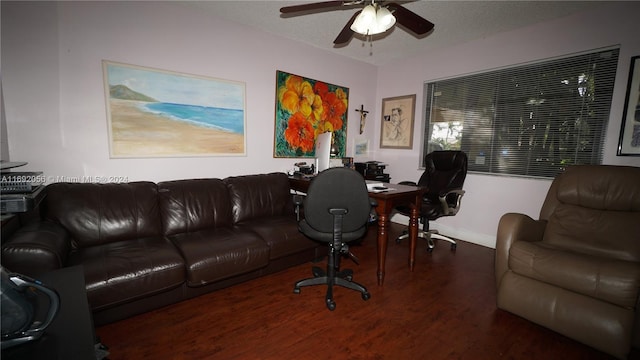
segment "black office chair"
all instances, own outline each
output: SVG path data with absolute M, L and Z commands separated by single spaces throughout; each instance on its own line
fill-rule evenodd
M 324 284 L 328 286 L 326 296 L 326 304 L 329 310 L 334 310 L 336 305 L 333 299 L 333 286 L 337 285 L 361 292 L 362 298 L 367 301 L 371 296 L 365 287 L 352 281 L 353 271 L 349 270 L 340 270 L 340 260 L 342 256 L 348 256 L 357 262 L 357 258 L 350 252 L 347 243 L 360 239 L 366 234 L 371 207 L 375 205 L 375 201 L 369 198 L 366 184 L 361 174 L 348 168 L 330 168 L 318 174 L 311 182 L 303 203 L 304 219 L 299 221 L 299 230 L 308 237 L 314 240 L 328 243 L 329 252 L 326 271 L 318 267 L 313 267 L 312 272 L 314 277 L 299 281 L 295 284 L 294 293 L 299 294 L 301 287 Z
M 423 225 L 422 231 L 418 231 L 418 236 L 427 240 L 428 244 L 428 251 L 432 252 L 435 245 L 433 239 L 445 240 L 451 243 L 451 249 L 455 250 L 457 245 L 455 240 L 439 234 L 437 230 L 429 230 L 429 222 L 444 216 L 453 216 L 457 214 L 461 205 L 461 200 L 465 192 L 462 188 L 466 177 L 468 164 L 467 155 L 461 151 L 435 151 L 425 155 L 425 170 L 418 183 L 407 181 L 399 182 L 403 184 L 423 186 L 428 189 L 423 198 L 419 214 L 419 220 Z M 407 207 L 403 206 L 395 209 L 405 215 L 409 216 L 411 210 Z M 398 243 L 409 236 L 406 231 L 396 239 Z

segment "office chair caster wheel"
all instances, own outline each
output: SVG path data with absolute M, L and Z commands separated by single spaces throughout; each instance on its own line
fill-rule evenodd
M 362 299 L 366 301 L 370 299 L 371 297 L 370 293 L 366 292 L 363 292 L 362 295 Z
M 300 288 L 296 287 L 296 289 L 295 287 L 293 291 L 294 293 L 295 294 L 300 294 L 301 291 Z
M 453 243 L 451 245 L 451 250 L 454 251 L 456 250 L 457 246 L 457 244 Z
M 312 269 L 312 273 L 314 277 L 319 277 L 324 276 L 325 272 L 321 268 L 317 267 L 313 267 Z
M 333 300 L 329 299 L 327 299 L 326 302 L 327 308 L 331 311 L 335 310 L 336 306 L 336 304 Z
M 430 254 L 431 253 L 433 252 L 433 248 L 432 247 L 428 247 L 427 250 Z
M 353 280 L 353 271 L 350 269 L 345 269 L 337 274 L 337 276 L 342 278 L 350 282 Z
M 402 234 L 396 238 L 395 242 L 398 244 L 400 244 L 402 240 L 402 238 L 403 236 L 408 235 L 408 231 L 407 230 L 403 230 Z

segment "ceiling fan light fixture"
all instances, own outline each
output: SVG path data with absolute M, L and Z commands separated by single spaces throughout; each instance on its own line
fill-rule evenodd
M 384 7 L 380 7 L 377 11 L 377 15 L 376 17 L 378 26 L 384 29 L 383 31 L 387 31 L 389 29 L 396 23 L 396 19 L 393 15 L 388 9 Z
M 373 35 L 385 32 L 395 24 L 396 20 L 389 10 L 383 7 L 378 8 L 377 5 L 367 5 L 356 18 L 350 28 L 355 32 L 364 35 Z

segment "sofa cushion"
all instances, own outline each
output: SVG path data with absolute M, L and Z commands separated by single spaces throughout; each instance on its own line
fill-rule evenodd
M 158 208 L 156 185 L 151 182 L 133 182 L 129 183 L 109 183 L 105 184 L 91 183 L 55 183 L 48 185 L 44 206 L 45 210 L 44 217 L 60 224 L 69 232 L 73 247 L 82 248 L 131 239 L 158 236 L 161 230 Z
M 85 279 L 88 299 L 94 311 L 106 307 L 127 302 L 176 287 L 184 283 L 185 279 L 185 268 L 184 261 L 175 247 L 167 238 L 155 237 L 116 242 L 77 250 L 70 255 L 69 266 L 82 265 L 84 269 Z
M 640 267 L 639 263 L 581 254 L 564 251 L 540 242 L 517 241 L 512 244 L 509 253 L 509 266 L 514 273 L 528 277 L 578 293 L 606 301 L 624 307 L 631 308 L 635 307 L 640 287 Z
M 222 227 L 228 227 L 232 225 L 231 205 L 226 185 L 219 179 L 190 179 L 164 182 L 158 183 L 159 199 L 163 230 L 165 235 L 172 235 L 180 233 L 191 232 Z
M 258 235 L 250 230 L 233 227 L 227 228 L 225 227 L 172 235 L 169 237 L 179 250 L 185 260 L 187 271 L 187 285 L 192 286 L 199 286 L 266 267 L 269 261 L 269 247 Z
M 319 243 L 313 241 L 307 238 L 299 231 L 297 222 L 294 216 L 287 215 L 281 216 L 274 216 L 241 223 L 239 226 L 249 228 L 257 233 L 266 241 L 270 248 L 270 259 L 276 259 L 302 251 L 318 247 Z
M 294 215 L 294 206 L 289 183 L 288 176 L 283 173 L 272 173 L 268 174 L 251 175 L 225 178 L 224 181 L 228 188 L 233 209 L 233 219 L 235 223 L 239 223 L 255 219 L 288 214 Z

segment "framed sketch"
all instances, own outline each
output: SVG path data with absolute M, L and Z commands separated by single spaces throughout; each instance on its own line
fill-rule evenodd
M 380 148 L 412 149 L 415 107 L 416 94 L 389 98 L 382 99 L 382 118 L 381 125 Z
M 318 135 L 328 131 L 333 132 L 332 141 L 332 155 L 340 158 L 346 156 L 348 96 L 350 92 L 348 88 L 280 71 L 276 71 L 276 94 L 274 144 L 274 157 L 315 157 L 315 141 Z
M 622 156 L 627 155 L 640 156 L 640 56 L 635 56 L 631 58 L 631 63 L 624 108 L 618 147 L 617 155 Z
M 108 125 L 110 152 L 111 158 L 218 156 L 246 156 L 245 83 L 155 69 L 107 61 L 103 61 L 103 69 Z

